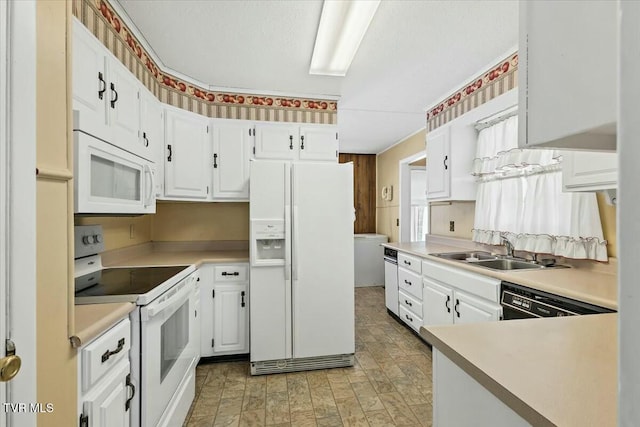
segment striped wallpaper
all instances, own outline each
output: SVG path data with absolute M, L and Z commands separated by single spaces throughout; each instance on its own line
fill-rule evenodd
M 212 92 L 203 87 L 195 86 L 163 71 L 148 54 L 139 42 L 139 37 L 130 30 L 106 0 L 72 0 L 72 13 L 162 102 L 196 113 L 215 118 L 245 119 L 259 121 L 293 122 L 306 123 L 337 124 L 337 104 L 336 100 L 278 97 L 256 94 Z

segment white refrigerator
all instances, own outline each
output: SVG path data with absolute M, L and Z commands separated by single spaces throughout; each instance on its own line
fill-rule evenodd
M 353 365 L 353 355 L 355 351 L 354 310 L 353 164 L 348 164 L 252 160 L 250 174 L 250 223 L 251 233 L 250 256 L 250 357 L 252 374 L 261 374 L 349 366 Z

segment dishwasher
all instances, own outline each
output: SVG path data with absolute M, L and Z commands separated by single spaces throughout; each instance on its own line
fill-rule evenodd
M 388 310 L 397 316 L 399 315 L 399 303 L 398 278 L 397 255 L 397 251 L 393 249 L 384 247 L 384 269 L 385 291 L 385 304 Z
M 512 283 L 503 281 L 501 285 L 501 303 L 503 310 L 503 320 L 534 318 L 559 317 L 567 316 L 609 313 L 616 311 L 602 307 L 565 297 L 560 296 Z

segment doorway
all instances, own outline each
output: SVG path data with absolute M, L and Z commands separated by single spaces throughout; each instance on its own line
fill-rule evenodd
M 426 196 L 426 186 L 427 182 L 426 165 L 426 156 L 424 152 L 420 152 L 399 161 L 399 191 L 400 197 L 399 201 L 400 233 L 399 231 L 400 242 L 425 241 L 425 236 L 429 231 L 429 211 Z

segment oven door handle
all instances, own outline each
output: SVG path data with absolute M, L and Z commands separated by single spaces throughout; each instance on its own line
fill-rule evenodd
M 162 301 L 156 303 L 152 303 L 146 307 L 142 308 L 141 312 L 143 320 L 149 320 L 161 313 L 165 312 L 169 308 L 173 308 L 165 316 L 169 316 L 179 308 L 183 303 L 189 299 L 194 290 L 192 282 L 188 278 L 183 280 L 186 282 L 178 291 L 168 291 L 168 293 L 174 293 Z

